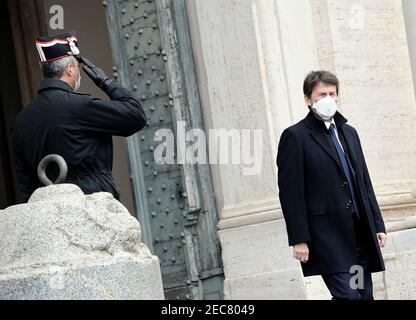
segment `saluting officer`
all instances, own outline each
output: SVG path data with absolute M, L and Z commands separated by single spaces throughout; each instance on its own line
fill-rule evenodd
M 17 184 L 26 202 L 34 190 L 41 186 L 37 173 L 38 164 L 48 154 L 60 154 L 65 160 L 68 167 L 68 176 L 65 182 L 76 184 L 87 194 L 101 191 L 110 192 L 118 200 L 120 195 L 112 176 L 113 148 L 112 135 L 127 137 L 139 131 L 146 125 L 147 119 L 142 107 L 137 99 L 128 91 L 85 58 L 80 56 L 76 34 L 74 32 L 52 37 L 39 37 L 36 42 L 44 78 L 41 83 L 38 94 L 17 116 L 13 134 L 14 163 L 17 175 Z M 109 96 L 110 100 L 105 101 L 87 94 L 78 93 L 81 79 L 81 64 L 83 70 L 93 81 L 100 88 Z M 47 169 L 47 175 L 53 182 L 58 175 L 58 167 L 51 164 Z

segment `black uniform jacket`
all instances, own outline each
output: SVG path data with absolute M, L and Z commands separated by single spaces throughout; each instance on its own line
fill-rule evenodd
M 356 264 L 354 231 L 353 226 L 351 198 L 346 180 L 337 153 L 325 124 L 309 112 L 305 119 L 287 129 L 282 133 L 279 144 L 277 160 L 279 193 L 280 201 L 287 228 L 289 246 L 305 242 L 309 245 L 309 262 L 301 264 L 305 276 L 346 272 L 350 272 L 350 268 Z M 385 227 L 374 192 L 358 135 L 356 131 L 338 111 L 334 118 L 341 141 L 355 172 L 355 183 L 360 204 L 362 220 L 367 229 L 371 273 L 384 270 L 384 264 L 376 235 L 379 232 L 385 232 Z
M 112 176 L 113 148 L 112 135 L 127 137 L 135 133 L 144 127 L 147 121 L 146 116 L 141 105 L 128 90 L 120 86 L 117 81 L 112 81 L 106 91 L 111 100 L 105 101 L 86 94 L 74 92 L 67 82 L 55 79 L 44 79 L 41 83 L 38 95 L 18 114 L 13 132 L 13 141 L 14 161 L 18 186 L 26 202 L 35 189 L 42 186 L 37 175 L 37 167 L 42 158 L 50 154 L 59 154 L 64 158 L 68 166 L 68 176 L 66 182 L 76 184 L 87 194 L 100 191 L 104 191 L 112 193 L 119 200 L 119 193 Z M 46 173 L 52 182 L 58 177 L 58 167 L 53 163 L 47 167 Z

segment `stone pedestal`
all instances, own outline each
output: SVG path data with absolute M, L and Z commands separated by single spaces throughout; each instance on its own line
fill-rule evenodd
M 130 215 L 126 208 L 109 193 L 102 192 L 86 195 L 77 186 L 70 184 L 60 184 L 37 189 L 32 195 L 27 204 L 16 205 L 0 211 L 0 291 L 0 299 L 163 299 L 164 297 L 158 258 L 152 255 L 146 246 L 141 243 L 140 225 L 136 219 Z

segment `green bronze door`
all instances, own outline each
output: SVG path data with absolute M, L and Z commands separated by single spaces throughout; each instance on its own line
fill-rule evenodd
M 102 2 L 105 7 L 114 60 L 114 75 L 121 83 L 134 92 L 143 105 L 148 117 L 147 127 L 137 134 L 126 139 L 129 155 L 130 175 L 135 201 L 135 210 L 142 227 L 143 240 L 160 260 L 166 299 L 223 299 L 223 273 L 220 248 L 216 230 L 217 216 L 209 164 L 197 164 L 158 164 L 155 160 L 155 152 L 160 142 L 157 136 L 160 129 L 171 130 L 176 135 L 179 125 L 185 129 L 203 129 L 203 125 L 190 43 L 185 4 L 184 0 L 111 0 Z

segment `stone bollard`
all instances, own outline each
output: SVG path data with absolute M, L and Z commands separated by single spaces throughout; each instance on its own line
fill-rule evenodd
M 28 203 L 12 206 L 0 211 L 0 299 L 164 299 L 159 261 L 141 241 L 141 234 L 139 222 L 129 214 L 128 210 L 109 193 L 101 192 L 85 195 L 78 186 L 71 184 L 54 184 L 37 189 L 31 196 Z

